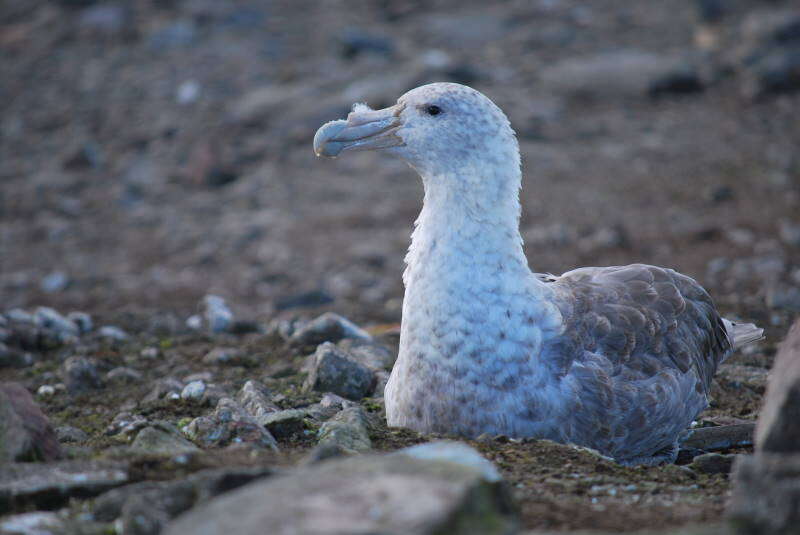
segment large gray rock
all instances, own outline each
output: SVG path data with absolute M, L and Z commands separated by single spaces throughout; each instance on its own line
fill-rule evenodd
M 373 371 L 368 367 L 341 350 L 331 343 L 327 342 L 318 347 L 312 359 L 310 372 L 304 384 L 304 390 L 315 390 L 321 392 L 331 392 L 351 400 L 359 400 L 369 394 L 373 389 L 375 382 Z
M 731 477 L 734 483 L 731 499 L 728 508 L 728 514 L 741 534 L 773 534 L 788 535 L 800 533 L 800 458 L 800 454 L 758 453 L 752 456 L 741 456 L 736 460 Z
M 65 503 L 71 498 L 85 498 L 95 496 L 110 489 L 128 482 L 127 467 L 118 463 L 104 463 L 93 461 L 65 461 L 53 463 L 11 463 L 0 466 L 0 514 L 16 509 L 31 507 L 42 509 L 54 509 Z
M 771 373 L 764 404 L 756 427 L 756 446 L 758 450 L 769 452 L 791 452 L 800 453 L 800 319 L 794 325 L 780 347 Z
M 430 460 L 390 454 L 337 459 L 305 467 L 285 476 L 254 483 L 215 499 L 204 507 L 193 510 L 172 522 L 165 531 L 166 535 L 234 533 L 241 535 L 270 533 L 274 535 L 368 533 L 407 535 L 420 534 L 508 534 L 517 532 L 517 521 L 515 509 L 502 482 L 487 480 L 482 469 L 446 460 Z
M 15 383 L 0 383 L 0 462 L 54 460 L 61 456 L 61 451 L 57 437 L 49 421 L 36 404 L 28 391 L 22 385 Z

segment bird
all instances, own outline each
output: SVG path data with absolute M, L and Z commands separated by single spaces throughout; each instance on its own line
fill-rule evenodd
M 403 273 L 404 287 L 399 352 L 383 395 L 388 426 L 472 438 L 482 435 L 543 439 L 591 448 L 623 465 L 653 465 L 676 461 L 680 439 L 709 402 L 709 388 L 718 366 L 736 349 L 763 337 L 763 328 L 722 318 L 706 290 L 692 278 L 671 269 L 642 264 L 574 269 L 559 276 L 535 273 L 529 268 L 519 228 L 521 173 L 520 147 L 507 116 L 487 96 L 469 86 L 452 83 L 432 83 L 409 90 L 392 106 L 377 110 L 357 102 L 347 117 L 321 125 L 313 140 L 315 155 L 332 158 L 348 152 L 373 150 L 399 157 L 420 174 L 424 188 L 423 206 L 415 223 Z

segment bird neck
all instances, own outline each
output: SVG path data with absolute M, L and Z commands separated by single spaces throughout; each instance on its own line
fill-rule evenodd
M 439 281 L 446 286 L 464 276 L 463 282 L 471 285 L 496 284 L 506 277 L 517 278 L 530 274 L 519 231 L 520 206 L 519 201 L 520 172 L 518 164 L 511 162 L 501 176 L 487 176 L 463 170 L 456 176 L 444 174 L 423 176 L 425 190 L 424 205 L 415 225 L 411 244 L 406 259 L 407 266 L 403 277 L 407 288 L 422 279 Z

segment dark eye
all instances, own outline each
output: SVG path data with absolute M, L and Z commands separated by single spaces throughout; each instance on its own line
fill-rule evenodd
M 425 107 L 425 112 L 431 116 L 435 116 L 441 113 L 442 112 L 441 108 L 435 105 L 429 105 Z

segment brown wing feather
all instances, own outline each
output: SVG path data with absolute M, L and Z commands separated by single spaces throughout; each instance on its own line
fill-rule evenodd
M 648 377 L 656 374 L 665 367 L 675 368 L 684 374 L 694 369 L 706 393 L 718 365 L 732 349 L 724 325 L 707 292 L 694 280 L 673 270 L 640 264 L 601 268 L 583 268 L 566 273 L 553 282 L 553 286 L 570 298 L 562 300 L 571 310 L 564 310 L 568 323 L 567 332 L 572 332 L 571 342 L 587 351 L 603 355 L 614 367 L 613 375 L 635 372 L 638 377 Z

